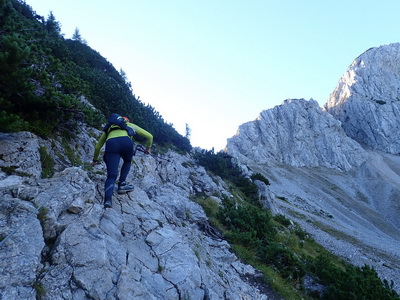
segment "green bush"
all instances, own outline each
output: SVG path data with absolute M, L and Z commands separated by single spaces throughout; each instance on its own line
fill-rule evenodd
M 28 123 L 23 120 L 19 115 L 10 113 L 5 111 L 0 111 L 0 127 L 2 132 L 16 132 L 21 131 L 27 128 L 28 127 Z M 5 102 L 0 97 L 0 106 Z
M 214 218 L 216 217 L 219 210 L 219 207 L 218 202 L 209 197 L 205 198 L 205 199 L 197 201 L 200 204 L 204 210 L 207 216 Z
M 55 163 L 51 156 L 48 153 L 46 147 L 40 147 L 39 150 L 40 158 L 42 169 L 41 178 L 50 178 L 54 175 L 55 171 L 54 169 Z
M 247 200 L 257 206 L 261 207 L 258 194 L 258 189 L 256 185 L 248 178 L 243 175 L 241 169 L 236 165 L 232 161 L 232 157 L 224 152 L 222 151 L 215 153 L 214 150 L 203 150 L 194 154 L 194 157 L 197 162 L 202 165 L 208 170 L 219 176 L 224 179 L 233 183 L 247 198 Z
M 399 295 L 393 290 L 393 281 L 390 286 L 387 280 L 381 280 L 375 270 L 369 266 L 365 265 L 363 267 L 359 267 L 350 265 L 341 266 L 334 263 L 331 255 L 324 254 L 317 257 L 311 264 L 310 270 L 311 269 L 323 285 L 327 287 L 322 299 L 335 300 L 353 300 L 363 299 L 367 300 L 384 299 L 400 299 Z
M 254 180 L 258 180 L 263 182 L 267 185 L 270 185 L 270 183 L 268 179 L 263 176 L 263 175 L 259 173 L 256 173 L 251 175 L 251 178 L 254 182 Z
M 272 238 L 277 233 L 271 222 L 272 217 L 269 211 L 260 209 L 250 204 L 238 204 L 233 200 L 226 198 L 222 202 L 222 206 L 219 211 L 218 217 L 222 224 L 229 230 L 236 234 L 246 232 L 255 238 L 253 239 L 264 240 Z
M 282 225 L 286 227 L 290 226 L 291 224 L 290 220 L 283 215 L 281 214 L 279 214 L 274 216 L 274 220 L 281 224 Z
M 271 241 L 264 246 L 259 247 L 259 255 L 261 260 L 266 263 L 275 267 L 283 278 L 288 278 L 292 280 L 297 280 L 303 277 L 306 273 L 306 268 L 305 264 L 293 251 L 282 244 Z

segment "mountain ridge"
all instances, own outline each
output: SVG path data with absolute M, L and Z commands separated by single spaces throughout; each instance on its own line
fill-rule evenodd
M 347 135 L 362 144 L 367 145 L 373 149 L 381 150 L 389 153 L 396 154 L 400 154 L 399 129 L 399 122 L 400 112 L 399 77 L 398 72 L 400 68 L 399 60 L 400 56 L 400 43 L 394 43 L 369 49 L 354 60 L 339 81 L 336 87 L 323 107 L 327 111 L 340 121 Z
M 400 274 L 399 254 L 394 250 L 400 246 L 399 231 L 400 161 L 398 154 L 398 133 L 400 104 L 398 100 L 399 83 L 395 79 L 400 71 L 400 66 L 397 62 L 397 55 L 400 51 L 400 44 L 396 43 L 373 48 L 360 55 L 346 71 L 326 104 L 321 109 L 314 100 L 295 99 L 287 100 L 281 105 L 261 113 L 257 120 L 241 125 L 236 135 L 227 141 L 227 153 L 233 156 L 249 174 L 260 172 L 267 178 L 272 178 L 270 189 L 275 196 L 274 209 L 283 212 L 313 232 L 318 241 L 339 255 L 357 264 L 367 263 L 375 267 L 383 277 L 393 279 L 398 289 Z M 342 244 L 336 236 L 347 237 L 348 243 Z M 310 121 L 318 115 L 318 127 Z M 278 130 L 280 123 L 285 125 Z M 384 75 L 380 77 L 382 68 Z M 334 234 L 329 238 L 329 232 Z

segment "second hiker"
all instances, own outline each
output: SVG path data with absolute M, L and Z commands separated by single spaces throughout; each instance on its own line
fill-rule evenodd
M 132 132 L 129 128 L 123 129 L 117 125 L 108 123 L 105 127 L 104 131 L 96 145 L 93 158 L 93 165 L 97 164 L 101 148 L 105 145 L 104 159 L 107 169 L 107 177 L 105 184 L 104 207 L 108 208 L 112 207 L 112 197 L 115 183 L 117 182 L 118 174 L 118 169 L 121 157 L 123 161 L 118 181 L 118 193 L 124 193 L 134 190 L 133 185 L 126 184 L 126 179 L 130 170 L 133 154 L 133 147 L 134 145 L 131 136 Z M 152 134 L 134 124 L 129 122 L 129 119 L 125 117 L 116 116 L 119 118 L 123 118 L 127 126 L 133 130 L 135 134 L 144 138 L 146 148 L 145 153 L 149 155 L 153 140 Z

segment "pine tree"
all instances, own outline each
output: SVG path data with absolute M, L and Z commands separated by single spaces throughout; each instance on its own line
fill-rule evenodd
M 191 134 L 191 129 L 187 123 L 185 125 L 185 137 L 189 140 L 190 140 Z
M 29 66 L 28 59 L 30 52 L 30 48 L 26 45 L 25 41 L 16 34 L 12 34 L 3 36 L 0 41 L 2 46 L 2 50 L 0 53 L 0 80 L 2 87 L 2 92 L 9 96 L 16 94 L 23 94 L 29 87 L 29 76 L 33 70 Z
M 77 41 L 81 43 L 86 45 L 87 44 L 86 40 L 83 39 L 78 28 L 75 28 L 74 35 L 73 33 L 72 40 Z
M 51 11 L 45 23 L 45 27 L 50 36 L 61 36 L 61 26 L 60 24 L 56 19 L 52 12 L 53 11 Z

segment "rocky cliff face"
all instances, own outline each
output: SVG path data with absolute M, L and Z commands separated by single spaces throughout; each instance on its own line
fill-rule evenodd
M 400 44 L 392 44 L 368 50 L 354 61 L 340 81 L 322 110 L 314 100 L 286 100 L 283 104 L 262 112 L 257 120 L 241 125 L 236 136 L 229 139 L 226 149 L 248 173 L 259 172 L 268 178 L 271 183 L 269 190 L 274 196 L 270 197 L 273 209 L 296 221 L 328 249 L 357 265 L 367 264 L 374 267 L 383 278 L 394 281 L 396 290 L 400 291 L 400 256 L 398 250 L 400 246 L 400 208 L 399 204 L 400 190 L 399 124 L 400 103 L 399 96 Z
M 135 184 L 135 191 L 125 195 L 115 195 L 113 209 L 104 210 L 102 203 L 103 186 L 106 174 L 103 164 L 92 170 L 87 167 L 64 167 L 71 164 L 60 141 L 45 141 L 29 133 L 0 134 L 0 148 L 2 169 L 0 178 L 0 299 L 100 299 L 267 299 L 266 290 L 255 286 L 259 275 L 252 267 L 242 264 L 230 250 L 229 244 L 220 238 L 209 224 L 201 207 L 189 198 L 198 191 L 217 200 L 223 194 L 229 194 L 220 178 L 211 178 L 202 167 L 196 166 L 190 158 L 171 152 L 166 155 L 171 161 L 156 160 L 150 156 L 136 156 L 129 180 Z M 95 140 L 89 129 L 74 141 L 70 141 L 76 155 L 84 161 L 90 161 Z M 59 172 L 49 179 L 40 179 L 41 169 L 39 150 L 45 147 L 52 154 Z M 12 168 L 14 176 L 5 174 L 7 168 Z
M 272 160 L 296 167 L 307 166 L 311 167 L 320 166 L 348 170 L 355 166 L 361 165 L 366 159 L 366 154 L 359 144 L 347 136 L 341 127 L 340 123 L 329 114 L 323 111 L 315 100 L 286 100 L 282 105 L 263 111 L 255 121 L 246 123 L 240 126 L 237 135 L 228 140 L 228 152 L 234 156 L 239 157 L 241 162 L 245 164 L 253 162 L 262 163 Z
M 367 145 L 373 149 L 377 149 L 389 153 L 396 154 L 400 154 L 400 125 L 399 121 L 400 117 L 400 43 L 385 45 L 375 48 L 370 49 L 355 59 L 339 81 L 336 88 L 330 96 L 328 102 L 324 105 L 324 109 L 330 113 L 336 118 L 342 122 L 342 126 L 348 136 L 363 144 Z
M 227 150 L 248 173 L 262 173 L 270 182 L 269 191 L 272 195 L 268 201 L 271 210 L 280 213 L 297 222 L 321 244 L 353 264 L 361 266 L 366 264 L 374 267 L 382 278 L 395 281 L 395 289 L 400 290 L 400 256 L 398 252 L 400 245 L 400 222 L 398 218 L 400 211 L 399 201 L 400 193 L 400 157 L 390 154 L 362 147 L 357 142 L 346 136 L 338 121 L 318 106 L 315 101 L 295 100 L 287 100 L 281 105 L 263 112 L 257 120 L 245 124 L 240 127 L 237 135 L 228 140 Z

